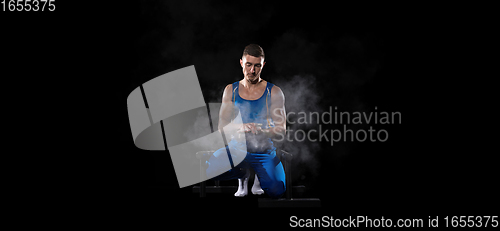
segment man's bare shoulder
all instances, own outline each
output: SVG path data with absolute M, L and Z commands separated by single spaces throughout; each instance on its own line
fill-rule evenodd
M 272 95 L 280 96 L 284 97 L 284 95 L 280 87 L 279 87 L 275 85 L 274 85 L 271 90 L 271 95 L 274 96 Z
M 225 88 L 223 92 L 223 102 L 225 101 L 229 101 L 231 100 L 232 90 L 232 84 L 228 84 Z

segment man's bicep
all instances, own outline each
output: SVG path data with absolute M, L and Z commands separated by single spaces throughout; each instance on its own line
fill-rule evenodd
M 222 104 L 220 109 L 219 118 L 219 123 L 220 125 L 223 123 L 231 120 L 231 116 L 232 102 L 231 98 L 232 94 L 232 89 L 231 85 L 227 85 L 224 91 L 222 99 Z
M 275 86 L 272 90 L 271 101 L 272 114 L 271 115 L 275 124 L 280 125 L 286 125 L 286 114 L 284 102 L 285 102 L 285 98 L 283 93 L 279 87 Z
M 222 103 L 231 103 L 232 99 L 231 101 L 232 93 L 232 85 L 230 84 L 226 86 L 224 90 L 222 99 Z

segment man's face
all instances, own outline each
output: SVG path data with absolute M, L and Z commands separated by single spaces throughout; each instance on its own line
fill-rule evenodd
M 260 76 L 261 72 L 262 69 L 265 63 L 263 58 L 261 57 L 256 57 L 249 55 L 244 55 L 241 60 L 240 58 L 240 63 L 242 67 L 244 76 L 245 79 L 253 83 L 257 82 Z

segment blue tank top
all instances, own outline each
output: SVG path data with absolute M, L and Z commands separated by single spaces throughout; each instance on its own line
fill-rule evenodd
M 263 129 L 274 127 L 274 123 L 271 117 L 271 90 L 274 84 L 267 82 L 266 88 L 263 94 L 259 99 L 253 100 L 242 99 L 239 94 L 239 81 L 232 84 L 233 90 L 232 101 L 241 114 L 242 122 L 245 123 L 261 123 Z M 266 137 L 262 134 L 258 134 L 246 133 L 246 144 L 248 152 L 257 153 L 269 153 L 275 150 L 272 139 Z M 238 112 L 237 111 L 233 114 L 236 116 Z

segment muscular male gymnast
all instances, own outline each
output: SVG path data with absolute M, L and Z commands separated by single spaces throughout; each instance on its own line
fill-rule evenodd
M 245 47 L 240 63 L 244 75 L 243 79 L 226 86 L 223 94 L 218 127 L 219 131 L 232 129 L 237 130 L 238 137 L 233 136 L 227 146 L 216 151 L 208 161 L 207 176 L 213 175 L 220 166 L 222 156 L 227 156 L 229 151 L 237 149 L 242 142 L 246 142 L 246 156 L 242 162 L 228 171 L 213 178 L 215 180 L 221 180 L 238 179 L 239 183 L 238 191 L 234 195 L 240 198 L 248 194 L 249 167 L 256 172 L 254 183 L 251 190 L 253 194 L 259 194 L 265 193 L 272 198 L 278 198 L 286 191 L 285 176 L 283 166 L 276 154 L 276 148 L 273 143 L 272 139 L 285 134 L 286 130 L 284 95 L 280 88 L 261 78 L 261 72 L 265 64 L 265 57 L 263 49 L 259 45 L 251 44 Z M 243 124 L 237 124 L 233 122 L 236 113 L 240 113 Z

